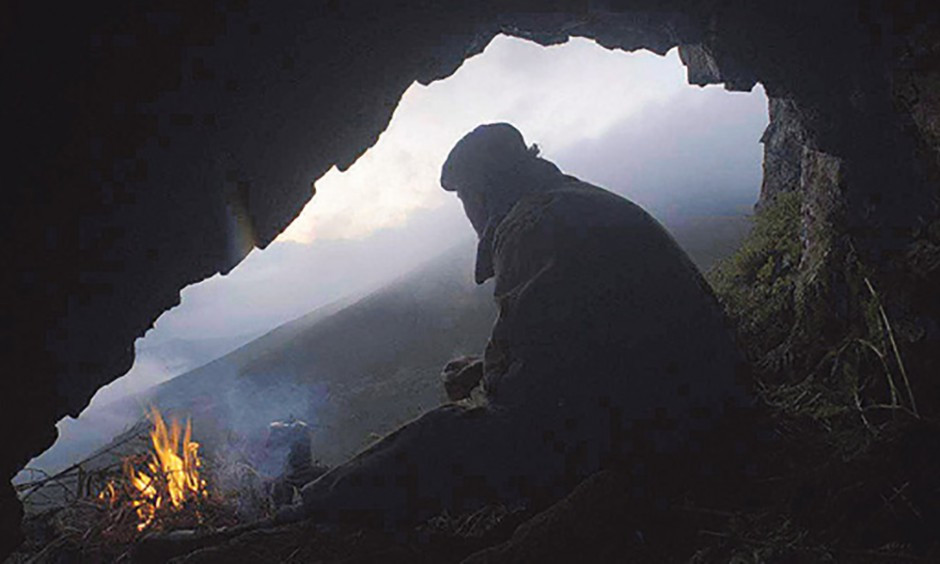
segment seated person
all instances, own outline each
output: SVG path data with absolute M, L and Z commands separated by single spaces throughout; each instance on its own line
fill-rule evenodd
M 741 382 L 743 363 L 716 298 L 688 257 L 658 222 L 629 200 L 565 174 L 526 145 L 521 134 L 509 124 L 481 125 L 458 142 L 443 165 L 441 184 L 446 191 L 455 192 L 479 238 L 475 274 L 478 284 L 495 277 L 494 296 L 500 311 L 482 360 L 458 359 L 445 369 L 444 379 L 451 400 L 466 398 L 479 382 L 479 399 L 445 405 L 426 413 L 302 489 L 303 515 L 329 521 L 359 521 L 403 529 L 447 509 L 452 515 L 495 502 L 543 506 L 566 494 L 580 481 L 603 467 L 618 467 L 628 474 L 639 501 L 655 502 L 662 467 L 684 472 L 678 481 L 695 481 L 698 473 L 715 473 L 714 464 L 694 462 L 709 452 L 713 431 L 727 414 L 753 402 Z

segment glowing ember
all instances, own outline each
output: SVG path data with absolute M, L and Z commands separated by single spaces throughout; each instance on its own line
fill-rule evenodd
M 112 481 L 99 493 L 98 498 L 113 507 L 122 501 L 121 491 L 125 493 L 138 518 L 137 530 L 142 531 L 151 525 L 162 513 L 180 511 L 189 501 L 207 498 L 206 481 L 200 477 L 199 469 L 201 464 L 198 454 L 199 443 L 191 440 L 191 422 L 187 420 L 184 432 L 178 420 L 172 419 L 169 430 L 160 412 L 152 407 L 150 417 L 154 427 L 150 433 L 152 448 L 144 469 L 138 469 L 137 457 L 126 457 L 123 462 L 123 487 L 119 487 Z

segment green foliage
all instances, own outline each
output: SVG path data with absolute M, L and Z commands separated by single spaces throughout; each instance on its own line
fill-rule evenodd
M 903 410 L 914 416 L 917 410 L 888 318 L 864 268 L 852 251 L 834 259 L 832 237 L 825 238 L 830 244 L 817 246 L 816 253 L 831 258 L 829 265 L 819 257 L 804 257 L 801 242 L 801 194 L 797 191 L 780 194 L 755 215 L 753 229 L 737 252 L 711 270 L 707 277 L 739 332 L 740 343 L 758 369 L 757 384 L 762 398 L 779 416 L 808 423 L 827 452 L 838 457 L 852 457 L 864 451 L 886 420 L 886 415 Z M 845 317 L 835 326 L 827 322 L 835 313 L 827 308 L 825 285 L 837 278 L 844 281 Z M 785 366 L 774 365 L 775 356 L 791 358 Z M 800 362 L 792 362 L 793 356 L 801 356 Z
M 800 233 L 800 219 L 801 197 L 797 191 L 779 194 L 773 202 L 756 212 L 751 232 L 732 256 L 719 263 L 706 275 L 727 312 L 738 328 L 751 360 L 758 358 L 784 341 L 795 317 L 794 306 L 794 294 L 801 252 Z
M 739 341 L 755 369 L 755 389 L 772 424 L 777 443 L 760 459 L 767 474 L 755 485 L 755 497 L 765 499 L 753 508 L 731 510 L 732 518 L 715 532 L 715 541 L 699 553 L 699 562 L 845 561 L 849 562 L 900 561 L 914 558 L 913 545 L 939 551 L 933 542 L 916 536 L 921 528 L 930 529 L 927 514 L 936 503 L 940 462 L 928 461 L 924 450 L 940 444 L 935 423 L 921 418 L 894 326 L 884 303 L 891 297 L 880 295 L 872 281 L 878 276 L 863 264 L 848 237 L 823 220 L 805 232 L 802 215 L 808 212 L 799 192 L 783 193 L 756 213 L 752 230 L 737 252 L 708 272 L 707 278 L 738 331 Z M 859 526 L 859 516 L 865 517 L 866 527 Z M 814 243 L 804 249 L 803 238 Z

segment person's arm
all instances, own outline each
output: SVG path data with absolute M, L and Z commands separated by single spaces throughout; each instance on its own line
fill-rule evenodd
M 494 296 L 499 312 L 484 354 L 483 388 L 491 400 L 499 397 L 499 401 L 523 401 L 519 394 L 511 400 L 505 388 L 505 382 L 517 378 L 516 374 L 524 365 L 530 365 L 546 346 L 551 348 L 559 320 L 555 318 L 559 308 L 564 309 L 562 291 L 557 282 L 556 267 L 561 249 L 554 239 L 561 226 L 557 225 L 553 208 L 557 204 L 551 195 L 544 194 L 523 199 L 500 224 L 493 235 L 492 260 L 495 275 Z M 519 391 L 535 382 L 517 382 Z

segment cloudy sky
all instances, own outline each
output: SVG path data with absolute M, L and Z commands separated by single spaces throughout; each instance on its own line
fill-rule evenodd
M 343 174 L 334 169 L 316 182 L 317 194 L 295 222 L 264 251 L 255 250 L 228 275 L 214 277 L 183 290 L 181 305 L 164 314 L 145 338 L 137 341 L 138 361 L 129 374 L 99 392 L 93 403 L 98 405 L 166 379 L 206 359 L 179 349 L 178 342 L 214 339 L 214 351 L 227 349 L 332 301 L 372 289 L 473 235 L 456 198 L 438 187 L 439 168 L 455 142 L 479 123 L 510 121 L 564 171 L 627 196 L 662 218 L 691 213 L 719 213 L 732 207 L 746 207 L 756 200 L 760 179 L 761 148 L 758 141 L 767 121 L 766 100 L 760 86 L 750 93 L 728 93 L 720 87 L 690 87 L 675 49 L 664 58 L 648 52 L 627 53 L 607 50 L 590 41 L 578 39 L 549 48 L 501 35 L 481 54 L 469 60 L 451 77 L 426 87 L 415 83 L 405 94 L 389 126 L 376 145 Z

